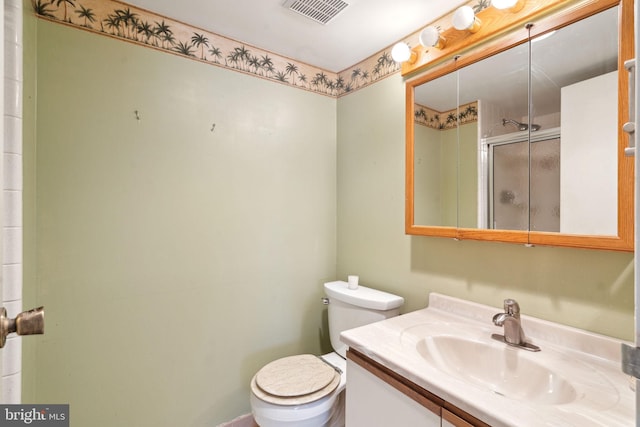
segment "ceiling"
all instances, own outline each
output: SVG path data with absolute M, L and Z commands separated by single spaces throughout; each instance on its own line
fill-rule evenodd
M 284 0 L 236 0 L 230 1 L 176 0 L 125 0 L 128 4 L 267 51 L 332 72 L 340 72 L 392 45 L 468 1 L 462 0 L 343 0 L 349 5 L 327 24 L 320 24 L 285 7 Z

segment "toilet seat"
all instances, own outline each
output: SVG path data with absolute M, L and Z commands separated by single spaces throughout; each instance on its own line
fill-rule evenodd
M 303 354 L 279 359 L 268 364 L 255 374 L 251 382 L 252 391 L 257 397 L 267 402 L 279 405 L 300 405 L 316 401 L 332 393 L 340 385 L 341 375 L 337 370 L 322 359 L 316 356 L 308 354 Z

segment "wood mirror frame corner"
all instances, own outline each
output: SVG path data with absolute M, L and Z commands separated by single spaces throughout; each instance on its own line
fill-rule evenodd
M 420 71 L 406 81 L 406 166 L 405 233 L 409 235 L 451 238 L 461 240 L 476 240 L 550 246 L 625 251 L 634 251 L 634 158 L 625 156 L 624 150 L 628 145 L 628 135 L 621 130 L 629 115 L 629 78 L 623 63 L 634 56 L 633 0 L 614 0 L 582 1 L 558 1 L 559 6 L 551 14 L 528 16 L 535 25 L 531 32 L 531 37 L 566 26 L 612 7 L 619 6 L 618 57 L 618 150 L 617 235 L 583 235 L 554 232 L 468 228 L 459 228 L 455 226 L 432 226 L 416 224 L 414 213 L 415 170 L 414 165 L 414 124 L 415 107 L 414 88 L 419 85 L 508 49 L 527 40 L 530 35 L 521 28 L 502 32 L 500 36 L 486 43 L 479 40 L 471 47 L 467 43 L 459 48 L 465 50 L 465 55 L 455 64 L 450 60 L 448 65 L 442 59 L 433 67 L 423 64 L 413 70 Z M 448 49 L 449 59 L 455 56 L 456 48 Z M 410 75 L 403 67 L 403 75 Z

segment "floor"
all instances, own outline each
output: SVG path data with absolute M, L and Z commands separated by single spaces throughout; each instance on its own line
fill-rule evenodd
M 216 427 L 259 427 L 255 422 L 251 414 L 247 414 L 239 417 L 233 420 L 223 424 Z

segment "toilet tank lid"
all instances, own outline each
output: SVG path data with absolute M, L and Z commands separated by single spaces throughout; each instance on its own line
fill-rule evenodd
M 348 282 L 340 281 L 329 282 L 324 284 L 325 291 L 328 296 L 353 305 L 364 308 L 378 310 L 391 310 L 400 307 L 404 302 L 404 298 L 399 296 L 382 291 L 361 286 L 356 289 L 348 289 Z

